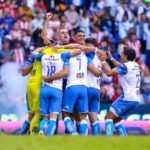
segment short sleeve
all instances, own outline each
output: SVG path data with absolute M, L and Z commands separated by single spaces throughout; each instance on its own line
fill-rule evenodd
M 41 59 L 44 54 L 35 54 L 34 57 L 34 59 L 41 61 Z
M 25 64 L 25 66 L 31 66 L 34 62 L 34 57 L 32 56 L 28 58 Z
M 65 67 L 69 67 L 69 63 L 70 65 L 69 60 L 70 59 L 66 59 L 64 62 L 63 66 Z
M 62 52 L 61 57 L 64 63 L 63 66 L 67 67 L 68 65 L 69 67 L 69 60 L 71 56 L 71 53 L 69 52 L 65 53 L 63 53 Z
M 91 58 L 87 57 L 87 65 L 93 64 L 92 63 L 92 62 Z
M 71 57 L 71 53 L 69 52 L 65 52 L 67 53 L 63 53 L 61 54 L 61 58 L 64 62 L 66 59 L 70 59 Z
M 127 74 L 128 71 L 126 65 L 124 64 L 119 65 L 121 66 L 116 67 L 116 72 L 117 70 L 118 75 L 123 75 Z
M 86 56 L 90 58 L 91 60 L 91 62 L 94 58 L 95 54 L 94 52 L 91 52 L 86 55 Z

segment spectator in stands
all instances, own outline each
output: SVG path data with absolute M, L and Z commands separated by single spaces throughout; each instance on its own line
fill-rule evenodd
M 119 98 L 122 93 L 122 90 L 120 86 L 116 85 L 114 85 L 115 92 L 114 95 L 113 94 L 111 101 L 112 99 L 112 103 L 113 102 Z
M 8 32 L 5 27 L 4 23 L 1 19 L 0 21 L 0 39 L 3 40 L 5 36 Z
M 5 39 L 3 43 L 2 51 L 0 51 L 0 67 L 3 63 L 4 64 L 9 61 L 10 61 L 12 52 L 11 53 L 10 44 L 11 41 L 7 39 Z
M 31 31 L 32 29 L 29 28 L 30 21 L 29 21 L 27 16 L 26 15 L 22 15 L 19 20 L 18 22 L 21 29 L 23 29 Z
M 21 32 L 18 22 L 15 22 L 13 26 L 13 28 L 11 32 L 11 39 L 13 40 L 17 39 L 21 39 Z
M 41 16 L 41 13 L 37 13 L 36 17 L 32 20 L 30 24 L 32 32 L 33 32 L 38 29 L 41 29 L 42 31 L 44 20 Z
M 91 32 L 90 29 L 90 19 L 87 12 L 85 10 L 80 16 L 80 25 L 81 31 L 82 29 L 85 33 L 85 36 L 88 37 L 89 37 Z
M 27 0 L 23 0 L 22 3 L 23 4 L 19 7 L 18 14 L 19 17 L 23 15 L 26 15 L 27 16 L 27 20 L 31 21 L 33 17 L 33 13 L 32 9 L 27 6 Z
M 47 8 L 44 3 L 44 0 L 37 0 L 37 4 L 36 2 L 33 9 L 34 16 L 37 16 L 37 14 L 40 14 L 42 18 L 44 18 L 47 11 Z
M 21 40 L 15 40 L 14 43 L 15 43 L 13 51 L 15 56 L 15 61 L 21 66 L 23 66 L 25 61 L 25 54 L 22 44 Z
M 130 40 L 128 42 L 128 46 L 132 48 L 136 51 L 136 58 L 139 58 L 141 54 L 141 44 L 139 40 L 137 38 L 136 34 L 134 33 L 130 35 Z
M 26 49 L 28 49 L 30 45 L 31 41 L 31 37 L 29 36 L 28 31 L 24 29 L 23 31 L 22 29 L 21 35 L 21 39 Z
M 140 67 L 140 71 L 142 76 L 150 76 L 150 72 L 148 68 L 144 63 L 142 59 L 143 58 L 137 58 L 136 61 L 139 65 Z
M 74 5 L 70 5 L 69 10 L 68 9 L 65 13 L 65 15 L 67 19 L 71 24 L 73 28 L 73 30 L 75 30 L 79 29 L 79 15 L 75 9 L 75 6 Z
M 110 98 L 107 94 L 107 90 L 103 87 L 101 87 L 100 101 L 102 103 L 111 103 L 111 99 Z
M 5 10 L 4 13 L 4 18 L 0 19 L 2 21 L 4 21 L 2 22 L 6 25 L 6 29 L 9 31 L 11 31 L 14 23 L 16 22 L 15 18 L 11 16 L 11 12 L 9 10 Z
M 2 9 L 4 14 L 4 11 L 9 10 L 13 18 L 17 18 L 17 12 L 15 4 L 15 0 L 5 0 L 7 1 L 3 4 Z
M 61 28 L 64 29 L 68 29 L 66 30 L 70 31 L 72 30 L 72 26 L 70 22 L 68 21 L 67 20 L 65 15 L 64 15 L 62 16 L 61 17 L 61 23 L 60 30 Z

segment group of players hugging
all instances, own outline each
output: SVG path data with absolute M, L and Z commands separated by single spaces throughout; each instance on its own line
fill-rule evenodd
M 75 43 L 70 45 L 70 37 L 68 32 L 65 28 L 58 31 L 59 40 L 58 44 L 47 36 L 48 21 L 52 18 L 52 13 L 47 13 L 43 28 L 41 35 L 46 45 L 45 47 L 38 48 L 32 52 L 32 54 L 28 59 L 22 70 L 22 75 L 24 76 L 30 74 L 27 86 L 27 101 L 29 114 L 28 116 L 28 120 L 25 120 L 21 129 L 21 135 L 28 134 L 37 134 L 51 136 L 57 133 L 59 125 L 58 123 L 60 111 L 61 112 L 65 128 L 65 133 L 71 135 L 75 135 L 79 134 L 84 136 L 88 135 L 88 124 L 86 118 L 88 116 L 91 127 L 90 133 L 93 135 L 101 135 L 101 128 L 100 121 L 97 116 L 100 112 L 100 85 L 101 75 L 105 73 L 108 76 L 114 76 L 119 75 L 123 93 L 111 106 L 105 118 L 105 134 L 111 137 L 114 133 L 115 128 L 119 135 L 127 136 L 127 132 L 121 121 L 122 119 L 126 118 L 129 114 L 140 102 L 140 94 L 139 90 L 140 84 L 140 70 L 138 64 L 134 62 L 136 55 L 133 49 L 125 46 L 121 54 L 121 63 L 113 58 L 110 51 L 101 50 L 96 47 L 96 40 L 93 38 L 89 38 L 85 39 L 85 33 L 81 30 L 77 30 L 74 35 Z M 115 67 L 112 70 L 107 62 L 107 58 L 111 60 Z

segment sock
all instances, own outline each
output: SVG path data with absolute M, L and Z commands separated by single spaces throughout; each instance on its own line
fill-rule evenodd
M 88 126 L 86 120 L 82 120 L 81 122 L 80 120 L 79 127 L 79 134 L 86 136 L 88 135 Z
M 57 119 L 56 122 L 56 128 L 54 134 L 57 135 L 58 133 L 59 123 L 59 119 Z
M 113 120 L 111 119 L 106 119 L 105 124 L 105 131 L 107 136 L 113 136 L 114 128 Z
M 79 132 L 80 121 L 79 121 L 77 122 L 76 123 L 76 128 L 78 134 Z
M 101 135 L 101 129 L 99 121 L 97 121 L 93 123 L 91 127 L 92 131 L 92 134 L 95 135 Z
M 45 133 L 49 136 L 54 135 L 56 127 L 56 119 L 50 119 L 48 126 L 47 133 Z
M 46 128 L 48 123 L 48 119 L 45 118 L 41 120 L 40 124 L 39 131 L 43 131 L 45 133 L 46 132 Z
M 73 124 L 74 127 L 74 119 L 72 118 L 70 118 Z M 69 134 L 68 130 L 66 129 L 65 128 L 65 133 L 68 134 Z
M 73 123 L 71 119 L 72 118 L 67 117 L 65 118 L 64 119 L 64 123 L 66 128 L 66 132 L 69 134 L 71 134 L 75 133 L 75 131 Z
M 117 123 L 116 122 L 115 127 L 119 135 L 123 136 L 127 136 L 128 135 L 126 130 L 124 126 L 123 127 L 123 123 L 122 125 L 119 121 L 119 123 Z
M 22 126 L 20 133 L 22 135 L 26 134 L 29 130 L 30 125 L 30 121 L 29 120 L 25 120 Z
M 30 128 L 30 133 L 33 132 L 35 132 L 35 134 L 38 130 L 40 123 L 40 112 L 38 111 L 36 111 L 32 120 L 31 119 Z

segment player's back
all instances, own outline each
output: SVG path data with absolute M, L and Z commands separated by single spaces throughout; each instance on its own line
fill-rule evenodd
M 87 73 L 88 77 L 88 81 L 89 87 L 93 87 L 99 89 L 100 89 L 100 77 L 95 76 L 92 72 L 88 70 L 88 75 Z M 91 60 L 94 65 L 97 69 L 101 70 L 102 66 L 102 64 L 101 60 L 100 60 L 98 55 L 95 53 L 93 52 L 89 54 L 88 57 L 90 57 Z
M 140 81 L 141 77 L 140 76 L 140 72 L 139 65 L 136 63 L 132 61 L 128 61 L 130 62 L 124 63 L 127 68 L 127 73 L 125 75 L 121 76 L 121 82 L 123 90 L 123 98 L 124 100 L 133 101 L 140 101 Z
M 69 62 L 70 66 L 70 70 L 69 73 L 67 77 L 67 87 L 74 85 L 83 85 L 88 86 L 87 77 L 87 65 L 88 61 L 86 56 L 82 51 L 81 54 L 73 57 L 69 59 L 71 60 Z

